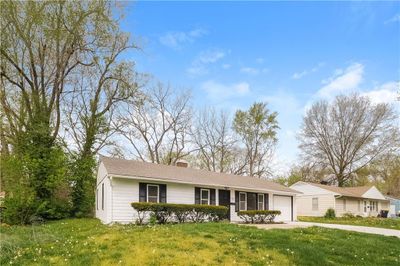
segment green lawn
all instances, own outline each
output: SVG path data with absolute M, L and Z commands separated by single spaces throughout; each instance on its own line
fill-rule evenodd
M 376 217 L 360 218 L 357 217 L 353 218 L 341 218 L 343 217 L 334 218 L 330 219 L 322 217 L 307 217 L 303 216 L 298 218 L 299 221 L 310 222 L 326 223 L 337 224 L 343 224 L 352 225 L 365 226 L 376 227 L 400 230 L 400 219 L 374 218 Z
M 400 265 L 400 238 L 388 237 L 314 227 L 305 229 L 281 230 L 263 230 L 252 227 L 221 223 L 186 224 L 157 226 L 126 226 L 120 225 L 106 226 L 94 219 L 72 219 L 48 223 L 41 226 L 25 226 L 1 227 L 1 256 L 0 265 L 55 265 L 162 265 L 230 265 L 234 264 L 247 265 Z

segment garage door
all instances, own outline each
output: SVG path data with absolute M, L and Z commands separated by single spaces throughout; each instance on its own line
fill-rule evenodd
M 291 221 L 292 219 L 292 206 L 291 197 L 285 196 L 280 196 L 274 195 L 273 199 L 274 203 L 273 208 L 275 210 L 280 210 L 282 214 L 276 217 L 276 221 Z

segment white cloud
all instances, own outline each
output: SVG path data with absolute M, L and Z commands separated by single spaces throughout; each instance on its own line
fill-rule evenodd
M 204 75 L 208 73 L 209 69 L 209 65 L 212 64 L 216 63 L 225 57 L 229 52 L 230 51 L 225 51 L 217 49 L 209 49 L 211 50 L 202 51 L 193 61 L 190 67 L 186 69 L 187 73 L 193 76 L 195 76 Z M 229 65 L 228 69 L 231 66 Z
M 194 42 L 194 40 L 203 36 L 207 34 L 207 31 L 203 29 L 199 28 L 186 32 L 180 31 L 173 31 L 165 33 L 164 35 L 159 37 L 159 39 L 160 43 L 168 47 L 175 49 L 180 49 L 185 44 Z
M 336 70 L 334 74 L 328 79 L 323 81 L 322 83 L 325 84 L 317 93 L 317 97 L 321 98 L 330 99 L 339 94 L 351 92 L 357 90 L 362 81 L 363 81 L 364 67 L 361 63 L 353 63 L 345 69 L 340 69 Z
M 223 69 L 227 69 L 231 68 L 231 65 L 229 64 L 223 64 L 222 67 Z
M 224 84 L 216 82 L 212 80 L 210 80 L 205 82 L 201 85 L 201 89 L 206 92 L 208 97 L 212 99 L 219 100 L 228 98 L 238 96 L 238 97 L 246 95 L 250 92 L 250 85 L 246 82 L 242 82 L 230 84 Z
M 240 70 L 240 72 L 247 74 L 253 75 L 257 75 L 261 73 L 267 73 L 269 70 L 266 68 L 258 69 L 260 68 L 246 67 L 242 67 Z
M 260 64 L 264 63 L 265 61 L 265 59 L 261 57 L 257 58 L 256 57 L 256 62 Z
M 391 18 L 385 21 L 384 24 L 388 24 L 393 23 L 400 22 L 400 14 L 397 14 L 395 15 Z
M 292 79 L 299 79 L 305 76 L 318 71 L 320 68 L 324 66 L 324 63 L 320 62 L 322 63 L 320 63 L 316 66 L 311 69 L 308 70 L 304 70 L 300 72 L 297 72 L 292 75 Z
M 396 81 L 398 82 L 388 82 L 376 87 L 372 90 L 363 92 L 361 95 L 369 97 L 372 103 L 393 103 L 397 100 L 399 99 L 400 93 L 400 81 Z
M 204 51 L 200 53 L 196 60 L 199 63 L 205 64 L 214 63 L 226 56 L 226 52 L 221 50 L 207 50 L 209 51 Z

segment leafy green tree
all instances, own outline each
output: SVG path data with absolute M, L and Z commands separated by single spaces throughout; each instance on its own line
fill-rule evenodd
M 10 160 L 4 158 L 4 162 L 22 162 L 21 167 L 15 168 L 21 173 L 2 176 L 7 180 L 5 187 L 7 195 L 6 205 L 10 218 L 13 207 L 9 205 L 19 194 L 23 194 L 23 187 L 34 199 L 33 216 L 37 215 L 47 219 L 60 218 L 66 214 L 70 203 L 69 196 L 62 191 L 68 191 L 67 174 L 67 158 L 59 142 L 61 125 L 63 114 L 61 108 L 65 102 L 71 100 L 71 95 L 76 95 L 75 82 L 82 70 L 100 66 L 106 68 L 113 63 L 113 55 L 107 51 L 118 51 L 119 45 L 127 38 L 121 35 L 117 41 L 107 34 L 115 32 L 115 20 L 111 2 L 101 1 L 28 1 L 24 2 L 14 1 L 1 1 L 1 23 L 2 41 L 0 47 L 1 62 L 0 67 L 0 94 L 1 110 L 4 117 L 1 128 L 7 128 L 6 134 L 2 134 L 2 146 L 7 143 L 10 153 Z M 113 95 L 115 91 L 111 85 L 113 79 L 106 75 L 103 79 L 101 91 L 84 103 L 95 110 L 81 119 L 88 122 L 87 133 L 88 141 L 83 141 L 89 150 L 99 129 L 98 125 L 109 109 L 96 110 L 96 99 L 104 97 L 103 90 Z M 87 165 L 93 166 L 93 153 L 90 153 L 91 158 L 81 157 L 85 162 L 83 167 L 88 174 Z M 113 73 L 124 75 L 124 65 L 113 68 Z M 72 168 L 72 176 L 76 174 L 75 170 L 81 165 L 77 158 L 78 165 Z M 13 185 L 21 179 L 25 181 L 21 187 Z M 121 83 L 118 87 L 128 87 Z M 3 167 L 13 169 L 12 165 Z M 72 182 L 73 186 L 80 182 Z M 95 72 L 100 75 L 104 72 Z
M 236 174 L 245 174 L 252 176 L 262 177 L 269 173 L 269 169 L 268 162 L 271 160 L 275 145 L 277 142 L 277 132 L 278 128 L 277 113 L 269 110 L 266 103 L 254 103 L 247 111 L 237 110 L 233 123 L 233 129 L 239 136 L 244 145 L 244 160 L 241 167 L 240 167 Z

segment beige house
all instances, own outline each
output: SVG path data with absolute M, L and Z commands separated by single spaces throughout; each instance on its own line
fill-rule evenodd
M 339 217 L 346 213 L 350 213 L 354 215 L 367 216 L 377 216 L 381 210 L 389 210 L 389 202 L 375 186 L 349 187 L 341 187 L 331 186 L 315 183 L 304 182 L 300 181 L 292 185 L 291 188 L 295 190 L 304 193 L 297 196 L 297 216 L 324 216 L 326 212 L 329 208 L 333 208 Z

